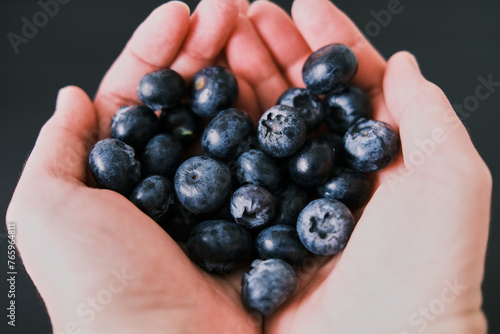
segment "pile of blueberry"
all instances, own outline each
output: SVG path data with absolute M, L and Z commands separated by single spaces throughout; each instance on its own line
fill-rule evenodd
M 224 274 L 256 258 L 242 280 L 242 301 L 246 308 L 268 316 L 295 291 L 298 282 L 293 268 L 299 266 L 310 253 L 325 256 L 337 254 L 344 249 L 355 226 L 355 219 L 350 211 L 364 205 L 372 191 L 366 173 L 377 171 L 389 165 L 398 154 L 400 138 L 388 124 L 371 120 L 372 110 L 368 98 L 360 89 L 348 85 L 357 72 L 358 62 L 353 52 L 344 44 L 330 44 L 313 53 L 303 65 L 303 78 L 306 88 L 290 88 L 281 95 L 276 105 L 262 115 L 256 128 L 248 113 L 232 107 L 238 95 L 238 83 L 229 70 L 218 66 L 207 67 L 197 73 L 187 87 L 182 76 L 169 68 L 146 74 L 138 85 L 138 96 L 145 105 L 121 107 L 114 116 L 111 125 L 111 138 L 99 141 L 91 151 L 89 159 L 90 169 L 99 187 L 113 190 L 129 198 L 137 207 L 163 227 L 174 240 L 187 244 L 187 252 L 191 260 L 209 273 Z M 200 138 L 204 155 L 190 155 Z M 331 132 L 319 129 L 325 122 Z M 203 130 L 203 119 L 211 119 Z M 183 103 L 186 94 L 188 103 Z

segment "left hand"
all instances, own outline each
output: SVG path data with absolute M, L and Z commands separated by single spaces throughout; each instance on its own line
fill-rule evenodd
M 191 17 L 187 5 L 177 2 L 169 2 L 155 10 L 138 29 L 104 79 L 93 104 L 83 91 L 75 87 L 66 87 L 59 92 L 55 113 L 43 128 L 26 165 L 9 207 L 6 220 L 17 225 L 17 245 L 27 271 L 45 302 L 55 333 L 71 333 L 81 330 L 88 333 L 260 333 L 260 324 L 256 325 L 241 303 L 239 291 L 224 278 L 209 275 L 190 262 L 178 245 L 152 220 L 135 207 L 129 200 L 115 192 L 88 187 L 92 179 L 88 172 L 88 154 L 96 140 L 109 136 L 109 121 L 120 105 L 139 104 L 136 92 L 137 84 L 143 75 L 159 68 L 170 67 L 178 71 L 187 79 L 204 66 L 226 62 L 221 53 L 238 20 L 239 10 L 237 0 L 203 0 Z M 241 94 L 238 102 L 256 110 L 258 106 L 250 86 L 240 80 Z

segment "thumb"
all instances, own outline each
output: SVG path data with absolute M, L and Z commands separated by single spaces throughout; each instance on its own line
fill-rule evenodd
M 51 190 L 52 181 L 56 179 L 80 184 L 85 181 L 87 173 L 87 165 L 88 153 L 94 141 L 92 135 L 96 130 L 96 115 L 94 107 L 87 95 L 79 87 L 67 87 L 60 90 L 57 99 L 55 113 L 42 128 L 32 151 L 26 163 L 7 211 L 7 221 L 21 221 L 27 212 L 26 203 L 34 204 L 39 202 L 40 198 L 46 196 Z
M 478 156 L 466 130 L 457 116 L 445 95 L 441 89 L 423 77 L 414 56 L 407 52 L 399 52 L 391 57 L 388 63 L 383 83 L 386 104 L 393 119 L 399 127 L 405 165 L 419 165 L 431 161 L 435 161 L 440 164 L 452 157 L 455 166 L 466 164 L 472 160 L 470 155 Z
M 79 182 L 85 182 L 87 173 L 86 162 L 89 152 L 99 135 L 96 113 L 92 102 L 84 91 L 74 86 L 68 86 L 60 90 L 58 94 L 55 113 L 43 127 L 40 133 L 32 153 L 27 163 L 24 174 L 29 174 L 33 171 L 38 177 L 41 171 L 52 177 Z

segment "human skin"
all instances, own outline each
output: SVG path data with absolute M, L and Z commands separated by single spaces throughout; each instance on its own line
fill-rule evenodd
M 55 333 L 69 333 L 72 328 L 82 329 L 85 333 L 339 333 L 486 333 L 486 323 L 481 307 L 481 293 L 491 202 L 491 175 L 442 91 L 421 76 L 416 59 L 406 52 L 397 53 L 387 63 L 366 40 L 352 22 L 327 0 L 295 0 L 292 10 L 293 19 L 271 2 L 259 1 L 249 6 L 246 2 L 233 0 L 203 0 L 191 17 L 187 6 L 177 2 L 170 2 L 158 8 L 138 29 L 104 79 L 93 102 L 77 87 L 66 87 L 59 92 L 55 113 L 42 129 L 9 206 L 6 221 L 16 223 L 17 245 L 27 271 L 45 302 Z M 243 309 L 236 277 L 210 276 L 192 264 L 175 242 L 156 224 L 124 197 L 111 191 L 94 188 L 87 164 L 89 151 L 97 139 L 109 136 L 109 121 L 120 105 L 137 103 L 136 86 L 143 74 L 169 66 L 189 80 L 200 68 L 214 64 L 228 66 L 238 78 L 240 94 L 234 107 L 248 111 L 256 122 L 261 113 L 273 105 L 283 91 L 292 86 L 302 87 L 301 66 L 312 51 L 332 42 L 344 43 L 353 49 L 359 59 L 359 71 L 353 83 L 369 93 L 376 119 L 390 123 L 401 135 L 402 150 L 397 160 L 374 178 L 374 194 L 364 210 L 344 252 L 330 259 L 312 258 L 299 274 L 299 288 L 289 301 L 262 322 Z M 107 305 L 95 305 L 95 298 L 123 270 L 126 282 Z M 97 306 L 93 319 L 78 313 L 79 305 L 87 302 Z M 439 312 L 432 312 L 432 305 L 445 305 Z

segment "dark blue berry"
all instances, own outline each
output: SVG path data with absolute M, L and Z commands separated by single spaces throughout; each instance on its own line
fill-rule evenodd
M 230 196 L 231 188 L 231 173 L 227 166 L 221 162 L 206 156 L 196 156 L 185 161 L 178 169 L 175 175 L 174 182 L 177 196 L 181 204 L 190 211 L 197 214 L 212 212 L 219 208 Z
M 222 220 L 212 220 L 201 223 L 195 227 L 193 229 L 187 243 L 189 257 L 203 269 L 208 272 L 221 273 L 228 273 L 239 266 L 250 258 L 252 251 L 252 240 L 248 231 L 243 227 L 233 222 L 229 222 Z
M 180 103 L 185 93 L 185 82 L 181 75 L 173 70 L 169 69 L 164 69 L 156 71 L 147 74 L 142 78 L 138 86 L 138 96 L 141 101 L 153 110 L 160 110 L 172 107 Z
M 154 112 L 149 108 L 145 106 L 130 106 L 128 107 L 123 107 L 118 110 L 112 119 L 111 126 L 111 138 L 117 139 L 122 141 L 138 150 L 142 149 L 146 144 L 159 130 L 159 123 L 158 118 Z
M 235 191 L 231 199 L 231 214 L 238 223 L 248 228 L 254 228 L 266 225 L 274 216 L 275 210 L 274 203 L 274 199 L 272 195 L 269 191 L 262 187 L 250 184 L 241 187 Z
M 295 108 L 283 105 L 279 105 L 271 108 L 265 112 L 259 120 L 258 131 L 258 139 L 260 146 L 265 152 L 274 157 L 279 158 L 288 157 L 300 150 L 306 139 L 307 131 L 306 125 L 304 119 L 300 117 Z
M 236 173 L 238 180 L 242 184 L 250 183 L 252 184 L 264 187 L 271 191 L 275 191 L 278 187 L 280 183 L 280 175 L 277 163 L 268 155 L 260 150 L 252 149 L 240 155 L 236 163 Z
M 276 258 L 281 259 L 293 265 L 299 265 L 307 257 L 308 252 L 304 247 L 298 237 L 296 228 L 286 225 L 275 225 L 262 230 L 259 234 L 256 240 L 256 248 L 260 259 L 265 259 Z
M 138 208 L 154 220 L 158 222 L 163 218 L 174 201 L 174 191 L 172 183 L 168 179 L 163 176 L 153 175 L 142 180 L 135 188 L 130 197 L 130 201 L 135 204 Z
M 226 201 L 222 206 L 213 212 L 201 214 L 196 214 L 188 210 L 177 200 L 176 201 L 173 206 L 168 211 L 166 216 L 157 223 L 175 240 L 181 242 L 186 243 L 189 236 L 193 228 L 202 222 L 210 220 L 225 220 L 233 223 L 233 218 L 230 212 L 230 201 Z
M 250 116 L 243 111 L 236 109 L 227 109 L 219 113 L 206 127 L 202 137 L 202 149 L 207 156 L 224 161 L 236 159 L 240 154 L 248 150 L 253 139 L 252 135 L 254 131 L 254 125 Z
M 373 112 L 368 97 L 361 89 L 351 86 L 339 93 L 330 94 L 324 99 L 325 121 L 331 130 L 340 135 L 344 135 L 348 128 L 352 126 L 358 119 L 363 118 L 371 119 Z
M 147 144 L 143 152 L 141 160 L 142 170 L 143 176 L 154 175 L 162 175 L 168 178 L 172 178 L 175 173 L 177 168 L 182 161 L 182 144 L 170 134 L 159 134 L 152 138 Z
M 352 168 L 361 172 L 367 172 L 376 171 L 384 168 L 390 164 L 398 155 L 399 147 L 399 139 L 397 134 L 389 124 L 383 122 L 372 120 L 360 119 L 348 130 L 344 137 L 344 145 L 347 164 Z
M 113 190 L 125 196 L 128 196 L 141 179 L 141 164 L 136 160 L 134 149 L 130 146 L 119 140 L 113 139 L 103 139 L 95 144 L 89 155 L 89 163 L 90 169 L 98 186 L 102 188 Z
M 206 220 L 224 220 L 233 222 L 234 218 L 232 217 L 230 209 L 231 205 L 231 204 L 230 200 L 228 200 L 223 203 L 223 205 L 216 210 L 212 212 L 200 215 L 199 216 L 203 218 L 204 222 Z
M 302 210 L 308 203 L 308 196 L 306 192 L 301 188 L 293 184 L 289 184 L 286 188 L 279 192 L 275 195 L 275 208 L 276 206 L 274 221 L 273 219 L 272 224 L 283 224 L 291 226 L 296 227 L 297 218 Z
M 256 311 L 265 316 L 269 316 L 272 313 L 292 295 L 297 287 L 297 278 L 293 269 L 288 263 L 280 259 L 270 259 L 265 261 L 259 260 L 253 261 L 250 271 L 243 276 L 242 281 L 242 290 L 241 292 L 243 304 L 248 311 Z
M 333 167 L 335 156 L 335 151 L 328 142 L 318 138 L 314 138 L 314 139 L 307 141 L 302 150 L 290 158 L 289 163 L 289 173 L 292 180 L 297 184 L 304 187 L 312 187 L 317 186 L 325 182 L 329 175 Z
M 350 211 L 347 206 L 340 202 L 335 200 L 325 199 L 317 199 L 307 205 L 300 214 L 297 223 L 297 229 L 298 235 L 303 245 L 311 252 L 320 255 L 333 255 L 338 253 L 344 249 L 354 228 L 354 219 Z
M 185 104 L 181 104 L 171 108 L 163 109 L 160 115 L 160 128 L 162 131 L 170 133 L 184 145 L 190 144 L 197 140 L 202 132 L 202 120 L 192 112 L 189 106 Z
M 189 102 L 193 112 L 201 117 L 211 118 L 216 116 L 221 111 L 231 107 L 236 100 L 238 95 L 238 84 L 236 79 L 228 69 L 218 66 L 210 66 L 202 69 L 193 77 L 188 90 Z
M 288 89 L 281 95 L 276 104 L 279 105 L 286 105 L 292 107 L 294 107 L 299 114 L 305 121 L 308 133 L 312 132 L 318 128 L 322 123 L 324 119 L 324 114 L 322 102 L 319 97 L 313 94 L 307 89 L 293 87 Z
M 345 166 L 346 162 L 345 161 L 344 140 L 343 136 L 337 135 L 339 134 L 329 133 L 323 133 L 317 136 L 317 138 L 324 140 L 329 143 L 331 147 L 335 150 L 335 157 L 334 166 L 338 167 L 343 166 Z
M 324 198 L 333 199 L 337 200 L 345 204 L 349 207 L 354 208 L 358 207 L 364 204 L 370 194 L 371 188 L 369 180 L 363 173 L 347 168 L 339 168 L 334 170 L 334 172 L 326 182 L 318 187 L 318 195 Z
M 178 202 L 175 202 L 173 206 L 171 207 L 167 213 L 158 223 L 174 240 L 182 242 L 186 242 L 193 228 L 206 219 L 204 219 L 204 215 L 198 215 L 193 213 L 189 211 Z
M 311 54 L 304 64 L 302 72 L 303 80 L 308 90 L 315 94 L 319 95 L 342 91 L 346 86 L 356 75 L 358 68 L 358 61 L 353 51 L 345 45 L 341 44 L 331 44 L 321 48 L 315 52 Z

